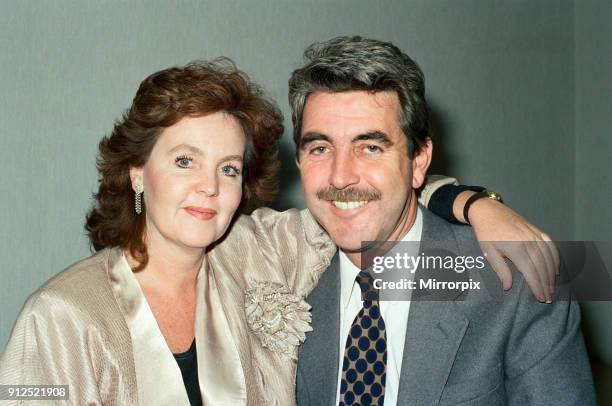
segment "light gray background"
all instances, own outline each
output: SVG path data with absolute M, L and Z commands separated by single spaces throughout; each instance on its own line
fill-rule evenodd
M 224 55 L 231 57 L 277 100 L 287 118 L 287 81 L 289 72 L 299 65 L 303 48 L 311 42 L 339 35 L 358 34 L 392 41 L 417 60 L 425 73 L 436 133 L 434 167 L 467 183 L 483 184 L 503 193 L 507 203 L 557 239 L 587 239 L 612 240 L 612 177 L 609 166 L 612 156 L 611 122 L 612 68 L 612 3 L 608 1 L 500 1 L 484 0 L 458 1 L 354 0 L 332 1 L 231 0 L 217 1 L 14 1 L 0 1 L 0 225 L 2 240 L 0 246 L 0 348 L 4 347 L 13 323 L 27 295 L 58 271 L 90 253 L 82 226 L 96 183 L 95 159 L 98 140 L 112 129 L 113 122 L 129 105 L 142 78 L 167 66 Z M 608 362 L 612 362 L 612 351 L 603 344 L 612 342 L 611 303 L 589 303 L 586 326 L 595 332 L 592 347 Z M 277 207 L 301 206 L 300 190 L 292 160 L 292 144 L 287 130 L 284 142 L 284 193 Z

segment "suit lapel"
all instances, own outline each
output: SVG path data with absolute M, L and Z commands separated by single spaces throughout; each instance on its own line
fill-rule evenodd
M 398 399 L 398 403 L 405 404 L 413 404 L 434 405 L 438 403 L 449 374 L 458 349 L 469 323 L 467 319 L 452 312 L 453 303 L 445 302 L 413 302 L 411 306 L 402 363 Z
M 306 334 L 306 341 L 299 349 L 298 369 L 306 388 L 297 390 L 301 393 L 307 393 L 311 401 L 318 405 L 335 404 L 337 391 L 339 356 L 340 303 L 339 305 L 340 288 L 339 257 L 337 252 L 326 271 L 321 278 L 317 286 L 306 299 L 308 303 L 312 305 L 312 323 L 313 331 Z M 301 403 L 307 399 L 297 399 Z
M 459 347 L 468 326 L 469 322 L 456 307 L 456 296 L 437 301 L 413 300 L 410 307 L 402 364 L 398 397 L 398 404 L 411 405 L 415 404 L 432 405 L 438 404 L 449 375 Z M 448 242 L 455 241 L 454 235 L 448 224 L 436 217 L 427 210 L 423 208 L 423 228 L 421 250 L 426 252 L 435 247 L 442 241 L 443 246 L 448 247 Z M 417 276 L 427 277 L 426 271 L 417 271 Z

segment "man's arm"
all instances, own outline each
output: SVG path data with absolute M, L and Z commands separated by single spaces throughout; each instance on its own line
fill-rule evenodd
M 559 258 L 557 249 L 549 236 L 507 206 L 495 200 L 483 198 L 475 201 L 469 208 L 469 219 L 477 238 L 493 269 L 498 275 L 505 290 L 510 289 L 512 285 L 512 274 L 504 258 L 511 260 L 523 275 L 534 295 L 542 302 L 551 303 L 555 277 L 559 269 Z M 458 185 L 454 178 L 430 176 L 421 195 L 420 202 L 428 207 L 434 213 L 450 222 L 467 224 L 463 214 L 465 205 L 469 198 L 478 190 L 485 190 L 481 187 L 469 187 Z M 503 244 L 507 241 L 523 242 L 521 244 Z
M 512 274 L 504 258 L 510 259 L 517 267 L 524 277 L 531 290 L 540 302 L 552 303 L 552 296 L 555 278 L 558 274 L 560 261 L 558 251 L 548 235 L 507 206 L 495 200 L 483 198 L 475 201 L 469 209 L 469 219 L 481 247 L 486 254 L 489 262 L 502 281 L 503 288 L 507 290 L 512 286 Z M 468 223 L 463 214 L 463 208 L 474 191 L 465 191 L 458 195 L 453 206 L 455 216 L 461 223 Z M 504 242 L 513 241 L 511 245 Z

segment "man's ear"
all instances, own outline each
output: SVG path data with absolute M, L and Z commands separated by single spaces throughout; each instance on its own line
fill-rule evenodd
M 302 151 L 298 149 L 296 150 L 295 159 L 295 163 L 298 169 L 300 169 L 301 165 L 300 156 Z M 298 148 L 297 146 L 296 148 Z
M 144 188 L 143 185 L 143 181 L 142 177 L 143 173 L 143 168 L 141 167 L 130 167 L 129 172 L 132 188 L 135 191 L 140 190 L 141 192 Z
M 413 171 L 412 178 L 412 188 L 417 189 L 421 187 L 424 182 L 428 168 L 431 162 L 433 149 L 432 141 L 429 137 L 424 144 L 416 154 L 412 161 L 412 167 Z

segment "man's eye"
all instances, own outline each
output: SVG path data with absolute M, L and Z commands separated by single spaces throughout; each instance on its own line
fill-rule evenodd
M 175 161 L 176 165 L 182 168 L 189 168 L 193 160 L 193 158 L 186 156 L 180 156 L 175 159 Z
M 241 170 L 236 167 L 232 165 L 226 165 L 221 168 L 222 173 L 227 176 L 233 177 L 238 176 L 241 172 L 239 171 Z
M 382 151 L 382 150 L 379 146 L 373 145 L 367 145 L 364 149 L 365 152 L 369 154 L 377 153 Z
M 320 155 L 325 153 L 326 151 L 327 153 L 327 147 L 323 146 L 318 146 L 310 150 L 310 153 L 316 155 Z

